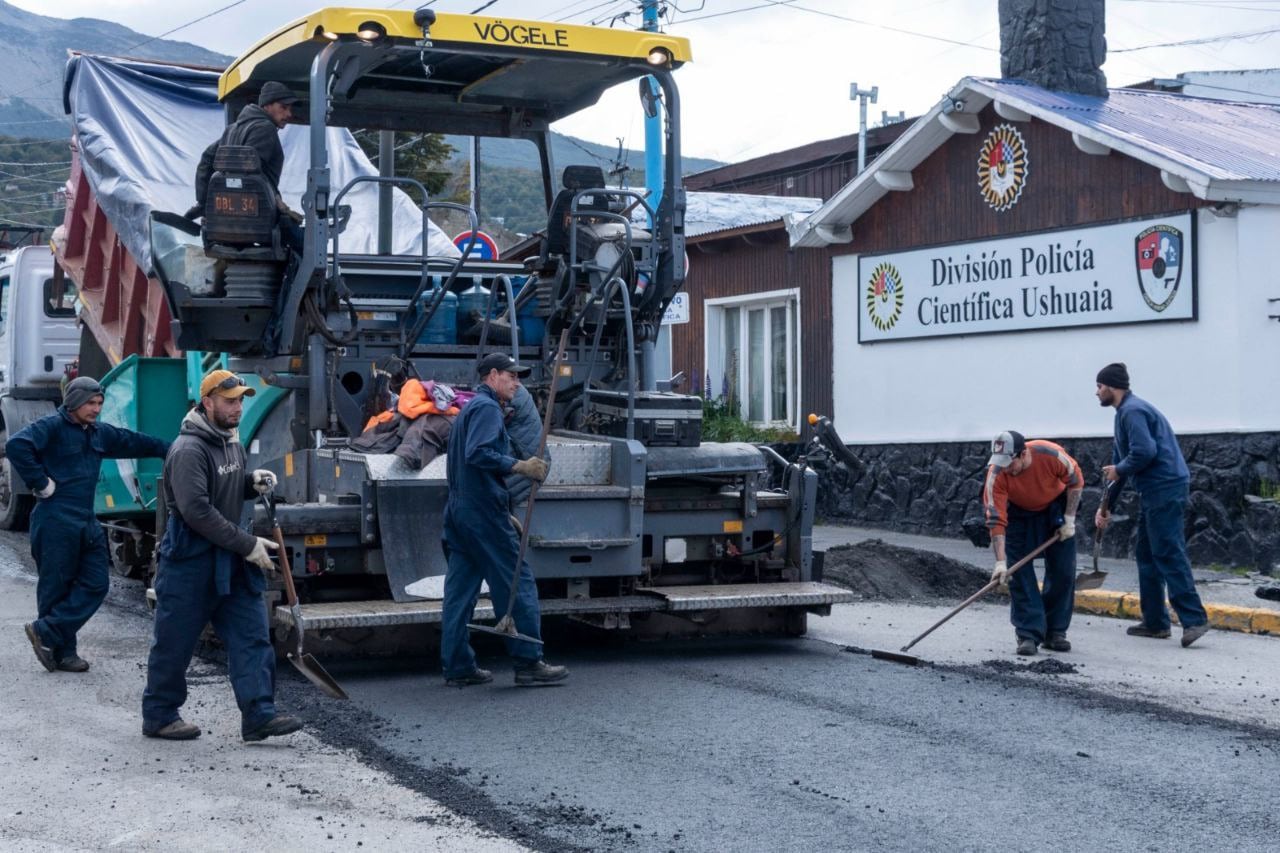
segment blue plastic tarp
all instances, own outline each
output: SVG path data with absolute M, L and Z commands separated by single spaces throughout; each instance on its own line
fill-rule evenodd
M 152 270 L 147 226 L 152 209 L 182 213 L 195 204 L 194 174 L 203 150 L 221 135 L 226 122 L 224 109 L 217 99 L 217 71 L 81 54 L 69 60 L 65 83 L 65 104 L 73 122 L 83 170 L 99 204 L 129 252 L 144 270 Z M 375 253 L 377 242 L 377 186 L 365 182 L 346 194 L 342 203 L 352 205 L 352 216 L 339 241 L 343 253 Z M 300 210 L 309 158 L 309 130 L 306 126 L 288 125 L 280 133 L 286 161 L 280 182 L 281 195 L 293 209 Z M 377 175 L 377 171 L 346 128 L 330 128 L 327 141 L 332 185 L 336 191 L 357 175 Z M 421 255 L 421 211 L 405 193 L 395 189 L 392 252 Z M 432 222 L 428 248 L 433 256 L 457 257 L 458 250 Z

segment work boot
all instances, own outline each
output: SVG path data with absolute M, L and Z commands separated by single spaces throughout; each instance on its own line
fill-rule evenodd
M 1181 636 L 1181 644 L 1183 648 L 1188 647 L 1209 631 L 1211 625 L 1207 622 L 1185 628 L 1184 629 Z
M 446 686 L 462 687 L 478 685 L 488 683 L 493 680 L 492 672 L 481 668 L 477 668 L 470 673 L 462 676 L 454 677 L 446 679 Z
M 1030 638 L 1021 638 L 1018 643 L 1016 650 L 1016 654 L 1020 656 L 1033 656 L 1037 654 L 1037 645 L 1036 641 Z
M 144 737 L 171 740 L 192 740 L 199 737 L 201 733 L 200 728 L 179 718 L 168 724 L 158 729 L 150 731 L 143 729 Z
M 542 659 L 530 664 L 521 664 L 516 666 L 514 676 L 515 684 L 521 686 L 533 686 L 557 683 L 566 679 L 569 674 L 567 667 L 546 664 Z
M 1141 623 L 1131 626 L 1126 630 L 1126 634 L 1133 636 L 1144 637 L 1158 639 L 1165 639 L 1171 637 L 1171 631 L 1167 628 L 1158 630 L 1149 628 L 1144 624 Z
M 255 742 L 262 741 L 270 737 L 282 736 L 293 733 L 301 729 L 303 724 L 299 718 L 287 715 L 277 715 L 249 732 L 243 734 L 242 737 L 245 742 Z
M 87 672 L 90 668 L 90 664 L 76 654 L 72 654 L 63 658 L 57 662 L 57 669 L 65 672 L 80 673 Z
M 57 666 L 52 649 L 44 645 L 39 635 L 34 623 L 26 623 L 23 628 L 33 648 L 35 655 L 40 663 L 50 672 L 56 671 Z
M 1045 648 L 1055 651 L 1062 652 L 1067 652 L 1071 650 L 1071 645 L 1066 636 L 1065 632 L 1051 632 L 1046 639 L 1041 645 Z

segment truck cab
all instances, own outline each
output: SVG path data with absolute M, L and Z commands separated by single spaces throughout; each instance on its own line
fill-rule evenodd
M 76 288 L 69 279 L 55 274 L 52 252 L 47 246 L 30 246 L 0 251 L 0 418 L 0 444 L 29 423 L 55 411 L 61 400 L 62 380 L 77 360 L 80 342 L 77 318 L 79 307 Z M 6 460 L 0 460 L 0 528 L 23 529 L 34 500 L 25 484 L 11 470 Z

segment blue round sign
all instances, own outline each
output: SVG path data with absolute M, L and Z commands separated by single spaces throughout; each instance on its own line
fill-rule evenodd
M 491 236 L 482 231 L 467 231 L 459 234 L 452 241 L 467 259 L 492 261 L 498 260 L 499 254 L 496 243 Z

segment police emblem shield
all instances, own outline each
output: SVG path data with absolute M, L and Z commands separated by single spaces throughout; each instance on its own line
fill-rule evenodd
M 1182 271 L 1183 243 L 1183 231 L 1169 225 L 1159 224 L 1145 229 L 1136 237 L 1136 268 L 1140 290 L 1147 305 L 1155 312 L 1164 311 L 1172 302 L 1177 293 Z

